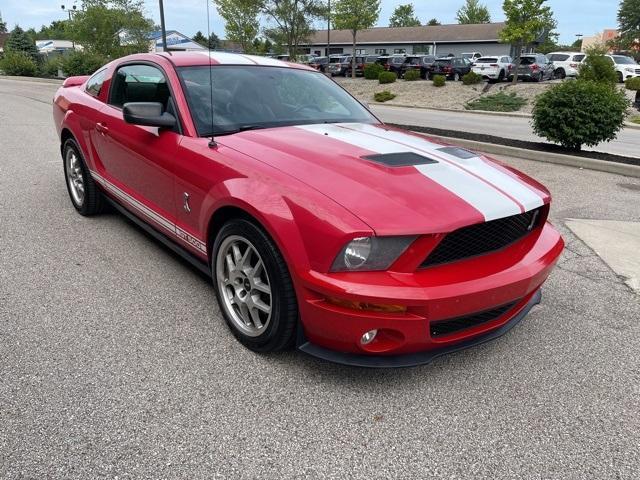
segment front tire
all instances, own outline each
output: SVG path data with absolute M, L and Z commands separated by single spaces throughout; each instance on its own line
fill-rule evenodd
M 244 219 L 234 219 L 224 224 L 216 237 L 211 255 L 213 277 L 216 294 L 223 315 L 235 338 L 252 351 L 264 353 L 284 350 L 293 347 L 298 319 L 298 310 L 296 296 L 287 266 L 277 247 L 264 231 L 251 221 Z
M 101 213 L 103 209 L 103 202 L 102 194 L 95 183 L 87 167 L 79 146 L 73 138 L 68 138 L 64 144 L 62 150 L 65 180 L 70 199 L 75 209 L 83 216 L 92 216 Z

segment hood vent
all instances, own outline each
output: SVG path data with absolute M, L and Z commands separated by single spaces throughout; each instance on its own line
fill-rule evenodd
M 380 154 L 364 156 L 360 158 L 391 167 L 399 167 L 419 165 L 434 164 L 438 163 L 437 161 L 427 157 L 411 152 L 402 152 L 398 153 Z
M 437 150 L 446 154 L 454 156 L 461 159 L 465 159 L 477 158 L 478 154 L 462 148 L 456 147 L 445 147 L 441 148 Z

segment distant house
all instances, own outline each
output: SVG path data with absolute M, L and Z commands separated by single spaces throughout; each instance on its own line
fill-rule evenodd
M 167 46 L 169 50 L 190 51 L 199 50 L 205 50 L 206 48 L 195 42 L 190 38 L 179 32 L 174 30 L 166 31 Z M 162 35 L 161 31 L 155 31 L 150 36 L 150 52 L 158 52 L 163 51 Z
M 83 50 L 82 46 L 68 40 L 60 40 L 51 39 L 47 40 L 40 40 L 36 41 L 36 46 L 39 53 L 46 54 L 63 54 L 75 50 Z
M 9 33 L 0 33 L 0 52 L 3 52 L 4 50 L 4 45 L 7 40 L 9 36 Z
M 356 54 L 380 55 L 407 54 L 457 55 L 468 52 L 479 52 L 485 55 L 516 55 L 515 49 L 511 44 L 500 43 L 500 33 L 504 27 L 504 23 L 424 26 L 410 27 L 376 27 L 358 32 Z M 331 30 L 331 51 L 327 53 L 327 30 L 320 30 L 315 32 L 306 44 L 301 45 L 302 52 L 319 55 L 336 54 L 351 54 L 353 49 L 352 33 L 348 30 Z

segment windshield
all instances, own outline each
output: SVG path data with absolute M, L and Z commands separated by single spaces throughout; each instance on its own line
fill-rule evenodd
M 614 56 L 611 58 L 613 58 L 616 64 L 629 64 L 634 65 L 636 64 L 635 60 L 629 57 L 623 56 Z
M 277 67 L 253 66 L 198 66 L 178 68 L 193 119 L 200 136 L 219 135 L 249 129 L 321 123 L 339 123 L 344 122 L 377 123 L 376 119 L 358 102 L 335 83 L 319 72 Z M 213 80 L 213 95 L 211 89 L 210 74 Z M 213 117 L 211 106 L 211 96 L 213 96 Z

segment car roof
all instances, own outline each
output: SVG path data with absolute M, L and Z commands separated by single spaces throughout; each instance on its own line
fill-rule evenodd
M 219 65 L 253 65 L 264 66 L 285 67 L 298 69 L 316 71 L 305 65 L 290 62 L 267 57 L 223 52 L 213 51 L 190 51 L 188 52 L 164 52 L 131 56 L 132 58 L 153 60 L 159 56 L 169 59 L 176 67 Z
M 582 54 L 582 52 L 561 51 L 560 51 L 555 51 L 557 52 L 551 52 L 546 55 L 550 55 L 559 54 L 571 55 L 575 55 Z

